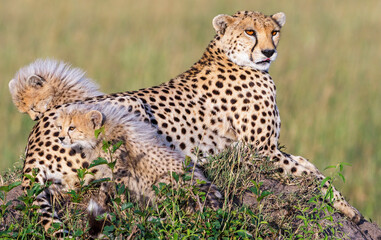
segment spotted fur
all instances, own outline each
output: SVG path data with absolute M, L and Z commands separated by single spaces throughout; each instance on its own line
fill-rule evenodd
M 72 149 L 81 154 L 83 157 L 79 164 L 73 163 L 73 168 L 84 167 L 88 167 L 91 161 L 100 157 L 104 158 L 109 162 L 117 160 L 113 171 L 104 165 L 97 167 L 102 169 L 97 169 L 93 170 L 93 175 L 87 175 L 86 184 L 96 179 L 109 178 L 118 184 L 124 184 L 128 189 L 130 193 L 137 201 L 150 203 L 154 200 L 155 196 L 152 186 L 160 183 L 164 183 L 174 185 L 176 184 L 172 177 L 172 173 L 184 174 L 184 157 L 181 152 L 172 150 L 164 145 L 160 135 L 157 134 L 155 128 L 149 124 L 138 120 L 134 114 L 126 114 L 126 111 L 109 104 L 98 105 L 96 104 L 75 104 L 58 111 L 58 115 L 55 124 L 60 130 L 60 134 L 58 135 L 59 143 L 66 148 Z M 221 194 L 217 191 L 215 186 L 209 183 L 198 168 L 194 169 L 194 183 L 198 180 L 206 182 L 200 188 L 208 193 L 208 205 L 215 208 L 218 208 L 218 198 L 221 198 Z M 103 141 L 109 141 L 113 146 L 122 140 L 123 144 L 113 153 L 113 159 L 110 158 L 110 154 L 103 150 Z M 90 206 L 90 215 L 104 212 L 99 205 Z M 65 179 L 66 182 L 75 181 L 72 185 L 72 189 L 79 184 L 79 180 L 73 176 L 69 179 Z M 97 137 L 94 132 L 102 128 L 103 129 Z M 109 188 L 107 183 L 103 188 L 103 192 Z M 108 199 L 104 198 L 103 202 Z
M 256 48 L 267 42 L 272 42 L 275 48 L 278 42 L 274 40 L 273 31 L 279 31 L 285 20 L 284 14 L 279 13 L 269 17 L 257 12 L 241 11 L 232 16 L 220 15 L 214 19 L 213 24 L 217 33 L 215 37 L 210 43 L 200 60 L 193 65 L 190 69 L 171 80 L 158 86 L 131 92 L 126 92 L 100 96 L 84 100 L 83 104 L 112 104 L 126 113 L 138 115 L 139 121 L 151 123 L 157 130 L 157 134 L 162 136 L 166 145 L 187 155 L 191 156 L 194 161 L 198 160 L 197 154 L 204 156 L 219 152 L 233 143 L 241 141 L 254 145 L 259 153 L 276 164 L 280 172 L 298 176 L 305 174 L 312 175 L 321 181 L 324 177 L 313 164 L 304 158 L 284 153 L 277 148 L 280 131 L 280 119 L 276 101 L 276 86 L 267 71 L 270 62 L 258 66 Z M 57 110 L 69 107 L 72 104 L 66 104 L 47 111 L 33 129 L 29 137 L 24 168 L 24 173 L 31 172 L 34 167 L 40 169 L 39 182 L 43 183 L 47 181 L 46 176 L 53 174 L 69 175 L 77 171 L 73 163 L 81 161 L 81 154 L 73 150 L 66 149 L 60 146 L 57 139 L 59 132 L 54 122 Z M 361 214 L 344 200 L 340 193 L 334 189 L 334 207 L 356 222 L 360 220 Z M 244 31 L 254 30 L 258 37 L 254 37 Z M 28 188 L 29 180 L 24 179 L 23 186 Z M 324 185 L 323 193 L 325 193 L 328 185 Z M 194 151 L 196 146 L 199 151 Z
M 76 101 L 77 100 L 82 100 L 87 97 L 100 96 L 102 93 L 98 90 L 98 86 L 88 78 L 86 77 L 85 72 L 78 68 L 72 68 L 69 64 L 59 61 L 48 59 L 37 59 L 36 61 L 20 69 L 9 83 L 9 89 L 11 93 L 13 101 L 18 110 L 23 113 L 27 113 L 33 120 L 38 120 L 44 112 L 54 106 Z

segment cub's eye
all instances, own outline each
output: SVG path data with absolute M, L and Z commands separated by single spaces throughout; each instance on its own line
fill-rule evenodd
M 245 33 L 250 36 L 255 36 L 255 31 L 253 30 L 245 30 Z
M 280 31 L 274 31 L 276 30 L 272 31 L 272 36 L 276 36 L 279 32 Z
M 57 126 L 59 130 L 62 130 L 62 126 Z
M 68 129 L 69 131 L 73 131 L 75 128 L 74 126 L 70 126 Z

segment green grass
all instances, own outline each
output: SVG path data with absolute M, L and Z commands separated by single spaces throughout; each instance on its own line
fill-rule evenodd
M 99 219 L 102 223 L 106 222 L 103 229 L 103 239 L 116 239 L 128 237 L 139 239 L 290 239 L 346 239 L 346 235 L 342 230 L 341 225 L 345 220 L 337 217 L 328 197 L 326 203 L 317 199 L 323 197 L 319 192 L 319 188 L 316 179 L 283 177 L 281 181 L 274 167 L 269 161 L 258 158 L 253 150 L 246 146 L 237 146 L 209 158 L 205 168 L 209 178 L 217 185 L 223 196 L 220 209 L 213 210 L 205 206 L 206 201 L 205 192 L 199 191 L 199 187 L 190 185 L 192 174 L 192 166 L 186 169 L 187 174 L 180 176 L 174 173 L 173 177 L 181 187 L 174 187 L 159 183 L 154 189 L 158 198 L 153 206 L 131 202 L 129 194 L 124 185 L 115 184 L 115 191 L 110 200 L 110 210 L 106 219 L 103 215 Z M 32 187 L 25 196 L 19 196 L 17 201 L 5 200 L 8 194 L 13 194 L 10 190 L 20 184 L 20 169 L 16 176 L 3 176 L 13 184 L 0 187 L 0 237 L 12 239 L 42 239 L 63 227 L 56 223 L 47 233 L 43 231 L 41 226 L 37 224 L 38 216 L 32 203 L 36 195 L 45 188 L 34 182 L 35 172 L 29 177 L 32 181 Z M 86 204 L 93 195 L 99 193 L 91 186 L 82 185 L 75 191 L 70 191 L 62 196 L 60 205 L 57 201 L 54 208 L 61 214 L 65 229 L 70 231 L 72 237 L 87 239 L 89 228 L 85 212 Z M 87 169 L 80 169 L 77 174 L 81 182 Z M 284 182 L 299 185 L 290 188 Z M 192 161 L 188 158 L 187 166 Z
M 12 166 L 23 153 L 27 137 L 34 122 L 17 112 L 11 101 L 7 84 L 19 68 L 41 57 L 52 57 L 62 59 L 86 70 L 89 76 L 96 80 L 105 92 L 131 90 L 151 86 L 168 80 L 185 70 L 199 58 L 214 34 L 211 21 L 214 16 L 221 13 L 233 14 L 237 10 L 256 10 L 269 14 L 281 11 L 286 13 L 287 21 L 282 33 L 277 61 L 271 66 L 270 72 L 276 83 L 278 91 L 277 100 L 282 119 L 281 144 L 286 145 L 288 152 L 306 157 L 322 170 L 324 166 L 345 162 L 353 164 L 345 170 L 346 184 L 339 188 L 348 199 L 367 217 L 381 224 L 380 188 L 381 180 L 381 107 L 380 61 L 381 63 L 380 1 L 370 0 L 365 2 L 352 0 L 344 1 L 325 0 L 316 2 L 300 0 L 294 1 L 163 1 L 156 3 L 147 0 L 135 1 L 69 1 L 56 2 L 46 1 L 2 1 L 0 9 L 0 101 L 0 121 L 9 125 L 1 124 L 0 153 L 0 169 L 4 170 Z

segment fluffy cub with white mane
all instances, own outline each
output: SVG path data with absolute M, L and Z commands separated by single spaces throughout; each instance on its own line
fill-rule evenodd
M 151 202 L 155 196 L 152 185 L 162 182 L 167 184 L 174 183 L 172 177 L 172 171 L 180 174 L 184 173 L 183 166 L 184 157 L 180 152 L 174 151 L 165 146 L 159 135 L 151 125 L 138 120 L 136 116 L 132 113 L 126 114 L 127 110 L 123 110 L 110 104 L 102 105 L 90 105 L 77 104 L 61 109 L 55 122 L 60 132 L 58 137 L 59 141 L 62 145 L 82 152 L 85 156 L 83 160 L 87 167 L 89 162 L 99 157 L 105 158 L 108 161 L 116 160 L 116 163 L 113 174 L 110 170 L 101 170 L 102 174 L 95 173 L 94 177 L 111 177 L 117 183 L 123 183 L 129 190 L 131 194 L 137 201 Z M 218 208 L 218 199 L 222 196 L 217 190 L 215 186 L 208 182 L 199 169 L 195 168 L 194 178 L 207 182 L 201 186 L 201 190 L 208 192 L 208 204 L 214 208 Z M 121 141 L 124 143 L 118 148 L 114 154 L 114 159 L 110 159 L 110 154 L 105 152 L 102 148 L 104 141 L 108 141 L 112 144 L 116 144 Z M 90 210 L 96 212 L 102 212 L 92 206 Z M 99 136 L 95 136 L 94 132 L 100 129 Z M 89 182 L 94 179 L 88 179 Z
M 44 112 L 52 107 L 66 103 L 73 102 L 77 100 L 83 100 L 88 97 L 92 97 L 102 95 L 98 87 L 91 79 L 87 78 L 85 72 L 78 68 L 73 68 L 68 64 L 63 62 L 50 59 L 37 59 L 36 61 L 22 68 L 16 73 L 14 78 L 9 83 L 9 89 L 14 103 L 20 112 L 28 114 L 32 120 L 37 120 L 42 116 Z

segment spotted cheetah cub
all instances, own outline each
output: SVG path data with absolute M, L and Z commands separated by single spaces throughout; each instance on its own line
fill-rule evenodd
M 85 72 L 78 68 L 72 68 L 69 64 L 59 61 L 48 59 L 37 59 L 36 61 L 20 69 L 9 83 L 9 89 L 14 103 L 20 112 L 29 114 L 32 120 L 38 120 L 44 112 L 54 106 L 76 101 L 77 100 L 83 100 L 88 97 L 98 96 L 103 94 L 98 90 L 98 86 L 91 80 L 85 76 Z
M 105 152 L 102 148 L 104 141 L 115 144 L 121 141 L 124 143 L 116 150 L 112 157 L 117 160 L 115 166 L 113 173 L 103 171 L 103 177 L 110 177 L 117 183 L 122 183 L 129 189 L 130 193 L 137 201 L 152 202 L 155 196 L 152 186 L 160 182 L 168 184 L 174 183 L 171 172 L 180 174 L 184 173 L 183 166 L 184 157 L 180 152 L 174 151 L 165 146 L 160 137 L 152 126 L 139 120 L 134 114 L 126 114 L 127 110 L 122 110 L 118 107 L 108 104 L 104 105 L 89 105 L 75 104 L 63 109 L 59 112 L 55 123 L 60 132 L 58 136 L 59 141 L 63 146 L 71 148 L 77 151 L 81 151 L 87 166 L 89 162 L 99 157 L 105 158 L 108 161 L 112 161 L 109 154 Z M 199 169 L 195 168 L 194 178 L 206 182 L 200 187 L 203 191 L 208 192 L 208 204 L 214 208 L 218 208 L 218 199 L 222 196 L 217 190 L 215 186 L 208 182 Z M 90 211 L 99 212 L 98 206 L 94 208 L 93 204 L 89 207 Z M 99 136 L 95 136 L 94 131 L 101 129 Z M 94 174 L 95 178 L 97 178 L 97 173 Z

